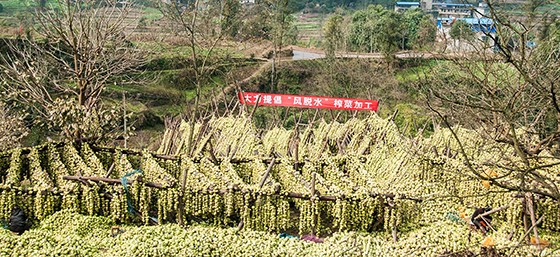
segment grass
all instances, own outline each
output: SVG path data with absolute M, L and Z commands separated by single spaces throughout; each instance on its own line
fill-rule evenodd
M 322 41 L 319 39 L 311 37 L 307 38 L 309 39 L 305 39 L 299 40 L 296 44 L 296 45 L 301 47 L 310 48 L 317 47 L 315 48 L 321 47 Z
M 319 30 L 321 28 L 320 25 L 321 24 L 311 23 L 298 23 L 300 24 L 296 24 L 296 26 L 300 31 L 303 30 Z
M 120 101 L 123 90 L 127 95 L 132 101 L 138 101 L 143 103 L 143 105 L 133 106 L 126 106 L 131 111 L 137 112 L 147 109 L 154 114 L 161 117 L 180 114 L 184 112 L 187 101 L 193 102 L 196 92 L 186 74 L 185 69 L 189 67 L 188 60 L 190 57 L 191 49 L 187 46 L 180 46 L 151 42 L 137 42 L 139 47 L 150 52 L 151 56 L 158 59 L 153 63 L 149 65 L 149 70 L 132 75 L 140 80 L 145 80 L 152 81 L 147 84 L 139 85 L 108 85 L 106 89 L 106 95 L 115 99 L 115 101 Z M 227 65 L 241 66 L 253 63 L 242 60 L 233 59 L 237 63 L 232 63 L 223 60 L 230 60 L 224 56 L 237 57 L 241 57 L 241 54 L 224 48 L 216 48 L 213 52 L 213 57 L 208 66 Z M 204 85 L 201 92 L 204 99 L 211 99 L 213 90 L 222 88 L 228 81 L 219 71 L 216 75 L 212 76 L 211 81 Z M 219 68 L 229 71 L 232 67 Z
M 159 117 L 171 116 L 175 116 L 184 113 L 185 111 L 184 105 L 159 105 L 161 106 L 156 106 L 150 107 L 150 110 L 156 115 L 161 116 Z
M 212 84 L 207 84 L 202 86 L 201 91 L 201 95 L 203 96 L 208 95 L 212 93 L 212 89 L 218 89 L 222 87 L 218 84 L 220 83 L 214 84 L 216 83 L 210 83 Z M 184 91 L 183 92 L 183 96 L 188 100 L 194 100 L 194 99 L 196 95 L 196 91 L 194 90 L 186 90 Z M 211 97 L 206 97 L 208 99 Z M 203 98 L 205 98 L 204 97 L 200 97 Z
M 324 19 L 321 17 L 308 17 L 310 18 L 306 18 L 306 20 L 311 21 L 320 22 Z
M 13 16 L 16 12 L 23 11 L 27 11 L 27 8 L 33 6 L 35 2 L 33 1 L 12 0 L 9 0 L 5 1 L 1 1 L 0 4 L 2 4 L 4 8 L 4 10 L 1 15 L 9 16 Z
M 141 49 L 145 50 L 149 52 L 155 57 L 159 59 L 171 58 L 180 57 L 186 58 L 190 58 L 192 54 L 192 50 L 190 46 L 186 45 L 173 45 L 167 44 L 163 42 L 136 42 L 136 45 Z M 223 57 L 228 56 L 234 58 L 241 58 L 245 56 L 242 53 L 226 48 L 217 47 L 212 50 L 211 56 L 218 57 Z M 204 58 L 208 53 L 208 49 L 198 49 L 198 54 L 199 58 Z
M 428 63 L 424 63 L 418 66 L 409 68 L 401 69 L 398 70 L 395 74 L 396 80 L 402 83 L 410 83 L 417 82 L 420 77 L 419 73 L 420 74 L 429 74 L 430 72 L 431 67 L 434 66 L 435 62 L 442 62 L 440 61 L 431 61 Z
M 110 94 L 115 93 L 120 97 L 123 91 L 130 95 L 134 95 L 140 98 L 155 99 L 168 99 L 167 102 L 171 102 L 178 101 L 182 96 L 181 90 L 164 86 L 158 83 L 152 83 L 147 85 L 130 85 L 124 86 L 116 85 L 108 85 L 106 88 L 107 93 Z
M 538 9 L 541 13 L 559 14 L 560 14 L 560 1 L 555 1 L 554 3 L 548 4 Z
M 146 7 L 142 10 L 144 11 L 144 15 L 141 17 L 150 20 L 158 20 L 162 18 L 163 16 L 163 15 L 159 9 L 150 7 Z
M 141 42 L 137 42 L 136 44 L 139 48 L 150 52 L 153 57 L 161 58 L 182 57 L 190 57 L 192 52 L 190 47 L 188 46 L 169 45 L 162 42 L 151 42 L 153 41 L 147 42 L 143 41 Z

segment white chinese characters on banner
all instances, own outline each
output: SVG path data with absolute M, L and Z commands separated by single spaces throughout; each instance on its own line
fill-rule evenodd
M 302 96 L 282 94 L 271 94 L 248 92 L 239 92 L 239 98 L 242 104 L 249 104 L 253 105 L 256 104 L 266 106 L 288 106 L 304 108 L 319 108 L 324 109 L 347 110 L 360 110 L 377 111 L 378 101 L 374 100 L 355 99 L 314 96 Z
M 282 97 L 277 95 L 278 96 L 274 96 L 274 104 L 282 104 Z

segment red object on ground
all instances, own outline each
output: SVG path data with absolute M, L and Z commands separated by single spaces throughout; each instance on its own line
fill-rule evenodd
M 304 96 L 298 95 L 278 94 L 251 92 L 239 92 L 238 95 L 240 102 L 247 105 L 254 105 L 258 103 L 259 106 L 282 106 L 286 107 L 311 108 L 341 110 L 372 111 L 377 111 L 378 107 L 378 101 L 376 100 L 355 99 L 349 98 L 338 98 L 318 96 Z
M 301 240 L 317 243 L 323 243 L 323 240 L 320 238 L 314 235 L 305 235 L 301 237 Z

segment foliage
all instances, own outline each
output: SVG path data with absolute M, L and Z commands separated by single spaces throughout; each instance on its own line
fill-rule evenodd
M 272 29 L 272 25 L 269 21 L 270 17 L 269 12 L 265 4 L 257 4 L 249 9 L 248 12 L 247 19 L 244 19 L 240 37 L 244 40 L 248 40 L 257 38 L 270 39 L 270 33 Z
M 363 98 L 368 99 L 378 99 L 389 104 L 401 97 L 403 92 L 397 88 L 397 84 L 394 78 L 391 74 L 391 70 L 386 67 L 381 63 L 362 60 L 337 60 L 327 65 L 323 66 L 321 73 L 316 79 L 319 91 L 326 95 Z
M 431 17 L 420 10 L 408 10 L 403 13 L 399 13 L 388 10 L 380 6 L 375 6 L 371 5 L 366 9 L 357 11 L 352 15 L 352 19 L 349 25 L 349 32 L 348 39 L 350 49 L 356 51 L 377 52 L 381 52 L 387 57 L 391 58 L 396 51 L 408 49 L 416 49 L 421 47 L 423 43 L 431 43 L 435 41 L 435 34 L 436 30 L 435 25 L 431 24 Z
M 292 1 L 278 0 L 270 0 L 266 1 L 259 1 L 253 6 L 248 9 L 247 17 L 244 21 L 242 31 L 242 37 L 244 40 L 259 39 L 267 39 L 272 41 L 276 46 L 280 48 L 288 44 L 295 44 L 297 39 L 298 31 L 297 27 L 295 23 L 296 19 L 292 14 L 293 10 L 288 6 Z
M 151 7 L 145 7 L 143 8 L 144 14 L 141 18 L 141 19 L 144 18 L 145 20 L 152 21 L 161 19 L 163 16 L 163 15 L 157 8 Z M 149 4 L 147 3 L 146 3 L 145 6 Z
M 232 38 L 236 36 L 239 30 L 240 26 L 240 14 L 242 6 L 239 1 L 233 0 L 225 0 L 223 4 L 221 16 L 223 16 L 222 20 L 221 29 L 228 36 Z
M 435 22 L 431 16 L 424 13 L 421 9 L 417 8 L 418 9 L 410 9 L 402 14 L 402 20 L 405 29 L 402 30 L 401 39 L 403 43 L 400 47 L 400 49 L 420 49 L 434 43 L 435 41 L 437 28 Z
M 324 47 L 326 56 L 331 58 L 335 56 L 335 52 L 340 49 L 344 49 L 344 43 L 345 35 L 343 29 L 343 24 L 344 19 L 342 15 L 336 14 L 330 17 L 329 17 L 325 25 L 324 30 L 324 36 L 325 40 Z
M 412 48 L 421 50 L 428 49 L 433 45 L 436 39 L 437 28 L 433 19 L 428 16 L 424 16 L 419 22 L 416 36 L 413 41 Z
M 284 46 L 293 42 L 294 32 L 296 33 L 295 36 L 297 36 L 297 29 L 293 30 L 295 18 L 291 15 L 291 11 L 288 7 L 289 1 L 285 0 L 272 0 L 267 2 L 267 3 L 271 17 L 271 26 L 272 28 L 270 38 L 273 41 L 275 48 L 281 49 Z
M 434 130 L 431 118 L 428 114 L 427 116 L 424 109 L 416 105 L 408 103 L 400 103 L 395 106 L 395 109 L 398 110 L 398 114 L 395 119 L 395 122 L 399 128 L 403 128 L 402 133 L 406 135 L 417 135 L 419 132 L 423 135 L 427 135 Z
M 424 106 L 423 99 L 416 96 L 418 89 L 413 85 L 418 79 L 417 72 L 421 72 L 431 67 L 422 60 L 399 60 L 399 64 L 394 68 L 388 68 L 383 60 L 368 58 L 337 58 L 333 60 L 320 59 L 291 62 L 283 62 L 278 65 L 277 90 L 271 92 L 278 93 L 298 94 L 305 95 L 319 95 L 381 100 L 382 106 L 378 114 L 383 117 L 391 116 L 395 110 L 393 106 L 404 102 Z M 302 111 L 287 110 L 283 108 L 259 108 L 255 112 L 254 119 L 260 120 L 255 124 L 260 128 L 265 128 L 274 123 L 275 118 L 286 116 L 284 125 L 292 128 L 298 119 L 303 123 L 310 123 L 316 110 Z M 252 86 L 243 88 L 248 91 L 254 91 L 265 92 L 269 91 L 271 82 L 270 77 L 265 75 L 256 78 Z M 334 116 L 344 117 L 350 114 L 344 111 L 334 111 Z M 408 80 L 404 81 L 400 80 L 403 73 L 407 75 Z M 298 112 L 304 112 L 300 120 Z M 357 113 L 361 115 L 367 116 L 366 113 Z
M 379 51 L 381 48 L 380 40 L 377 36 L 383 27 L 379 22 L 382 16 L 386 15 L 389 11 L 380 6 L 368 6 L 368 9 L 356 11 L 352 16 L 349 31 L 349 44 L 352 50 L 359 50 L 369 52 Z
M 456 40 L 470 40 L 474 39 L 475 34 L 470 25 L 466 22 L 462 20 L 455 20 L 452 25 L 449 33 L 451 37 L 452 38 Z
M 294 16 L 290 15 L 286 20 L 287 25 L 286 26 L 288 27 L 285 38 L 285 44 L 290 45 L 290 44 L 294 45 L 297 43 L 297 39 L 300 32 L 299 32 L 298 28 L 295 23 L 296 19 Z

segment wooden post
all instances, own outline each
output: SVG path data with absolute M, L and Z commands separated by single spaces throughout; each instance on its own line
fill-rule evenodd
M 481 214 L 477 215 L 474 219 L 479 219 L 479 218 L 483 220 L 490 228 L 491 229 L 495 231 L 495 230 L 490 223 L 485 217 L 489 215 L 500 211 L 505 209 L 509 208 L 509 205 L 505 205 L 491 210 Z
M 526 202 L 526 198 L 524 197 L 523 196 L 522 203 L 522 217 L 524 228 L 525 233 L 529 233 L 530 229 L 528 223 L 528 211 Z M 529 238 L 528 241 L 529 243 Z
M 290 111 L 290 107 L 287 107 L 285 111 L 285 114 L 283 119 L 282 120 L 280 125 L 282 126 L 280 127 L 284 127 L 284 124 L 287 119 L 287 118 L 289 115 Z
M 313 209 L 313 204 L 318 204 L 316 201 L 315 197 L 316 193 L 316 172 L 314 172 L 312 173 L 311 190 L 311 197 L 310 202 L 311 200 L 311 205 L 312 211 Z M 313 214 L 312 221 L 312 235 L 316 235 L 317 219 L 317 214 L 313 211 L 312 212 L 312 216 Z
M 259 184 L 259 189 L 261 189 L 264 185 L 275 163 L 275 158 L 273 158 L 268 167 Z M 243 228 L 244 224 L 243 219 L 241 219 L 238 225 L 238 230 L 240 230 Z
M 281 119 L 281 114 L 279 113 L 277 108 L 274 108 L 272 109 L 274 114 L 273 118 L 273 122 L 271 122 L 271 126 L 269 127 L 267 126 L 266 130 L 270 130 L 275 127 L 277 127 Z
M 476 219 L 480 218 L 484 218 L 484 217 L 489 215 L 500 211 L 505 209 L 509 208 L 509 205 L 504 205 L 506 206 L 502 206 L 491 210 L 484 213 L 480 214 L 479 215 L 474 218 Z
M 255 105 L 250 114 L 249 118 L 252 120 L 252 118 L 255 112 L 259 105 L 259 102 L 261 98 L 260 94 L 259 96 L 258 94 Z
M 294 169 L 297 170 L 299 165 L 299 149 L 298 151 L 299 145 L 299 129 L 297 125 L 294 131 L 294 132 L 296 139 L 295 143 L 294 158 L 295 163 L 294 164 Z
M 299 165 L 299 149 L 298 151 L 299 145 L 299 136 L 296 140 L 295 145 L 295 153 L 294 151 L 295 158 L 294 169 L 297 170 Z M 297 134 L 297 131 L 296 132 Z
M 181 174 L 181 190 L 179 191 L 178 208 L 178 224 L 182 226 L 184 225 L 184 221 L 183 223 L 184 217 L 184 195 L 186 183 L 187 175 L 187 171 L 186 169 L 182 169 Z M 183 161 L 183 158 L 180 158 L 180 164 L 178 165 L 182 166 L 181 162 Z
M 240 105 L 240 109 L 239 111 L 238 116 L 242 116 L 241 115 L 245 110 L 246 106 L 246 102 L 244 92 L 238 85 L 238 94 L 240 91 L 242 99 L 238 102 L 243 103 Z
M 270 173 L 272 169 L 274 164 L 275 164 L 275 158 L 273 158 L 261 180 L 259 184 L 259 189 L 261 189 L 264 185 L 266 181 L 269 176 L 269 172 Z
M 108 171 L 104 177 L 107 178 L 109 178 L 110 175 L 115 166 L 115 162 L 113 162 L 109 168 Z M 119 159 L 118 161 L 120 162 L 120 158 L 122 158 L 123 154 L 124 153 L 120 152 Z
M 534 210 L 534 198 L 532 193 L 528 192 L 525 194 L 527 205 L 529 212 L 532 226 L 535 239 L 535 243 L 537 244 L 538 249 L 541 249 L 541 246 L 539 238 L 537 226 L 536 227 L 537 222 Z
M 397 225 L 396 223 L 397 219 L 395 219 L 397 218 L 393 219 L 391 227 L 392 227 L 392 235 L 394 242 L 397 242 L 398 239 L 397 234 Z M 395 209 L 391 210 L 391 211 L 395 211 L 393 210 Z
M 534 228 L 539 224 L 541 223 L 543 218 L 544 218 L 544 215 L 537 220 L 535 224 L 534 224 L 529 228 L 528 228 L 526 233 L 523 236 L 513 248 L 511 253 L 508 256 L 508 257 L 513 255 L 512 254 L 515 252 L 516 248 L 518 248 L 526 237 L 530 234 L 531 231 L 530 230 Z
M 316 172 L 312 172 L 311 191 L 311 195 L 314 196 L 315 196 L 315 190 L 316 176 Z
M 316 119 L 319 112 L 319 109 L 316 109 L 316 111 L 311 121 L 312 122 L 308 122 L 308 126 L 311 127 L 312 127 L 312 126 L 314 123 Z
M 395 210 L 396 205 L 394 201 L 394 195 L 392 196 L 386 196 L 386 201 L 390 214 L 389 212 L 390 217 Z M 397 232 L 398 233 L 397 229 L 396 216 L 392 221 L 390 225 L 391 229 L 392 239 L 393 237 L 394 242 L 397 242 L 398 238 Z
M 103 177 L 107 178 L 109 177 L 115 165 L 115 162 L 113 162 L 109 168 L 105 176 Z
M 397 114 L 398 114 L 398 110 L 397 108 L 391 117 L 387 122 L 387 123 L 383 129 L 383 130 L 380 141 L 382 141 L 384 140 L 386 136 L 387 130 L 391 122 L 394 122 L 395 119 Z
M 211 140 L 209 140 L 208 143 L 210 156 L 212 161 L 215 165 L 219 165 L 218 159 L 216 158 Z

